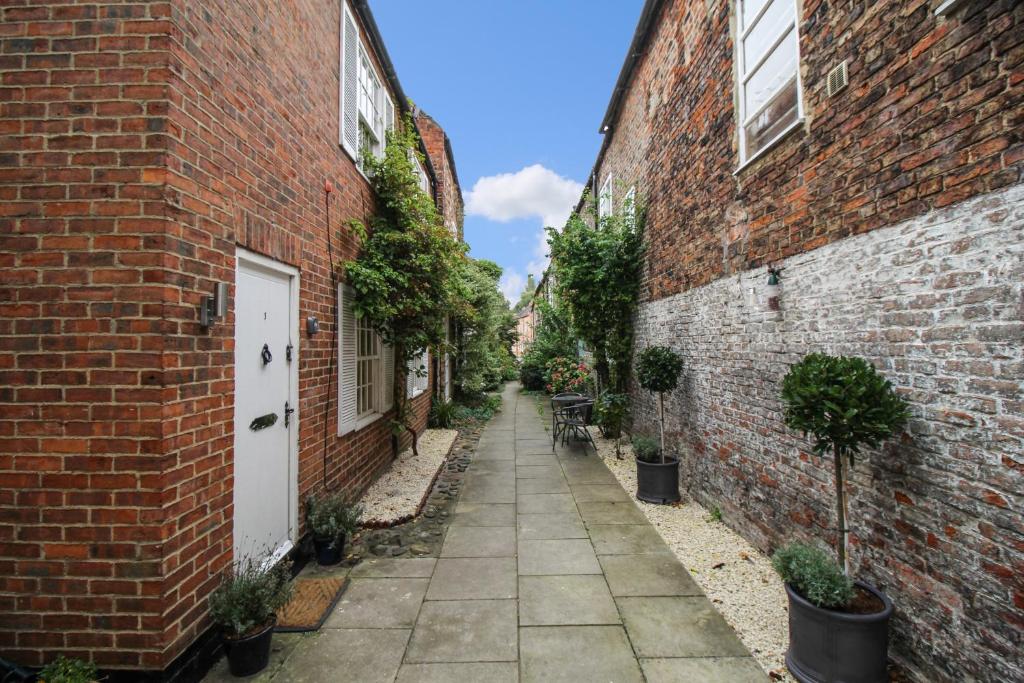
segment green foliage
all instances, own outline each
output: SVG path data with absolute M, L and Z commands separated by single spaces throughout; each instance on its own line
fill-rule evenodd
M 45 666 L 39 673 L 39 683 L 92 683 L 98 679 L 98 671 L 95 664 L 75 658 L 67 658 L 60 654 L 55 659 Z
M 464 303 L 457 311 L 455 318 L 457 331 L 456 342 L 458 359 L 454 380 L 459 396 L 472 397 L 496 389 L 507 375 L 515 376 L 515 363 L 511 350 L 515 337 L 515 320 L 497 285 L 503 270 L 492 261 L 466 259 L 459 271 L 460 290 Z
M 831 452 L 838 456 L 847 455 L 853 458 L 863 446 L 876 447 L 903 427 L 909 415 L 907 403 L 893 389 L 890 383 L 862 358 L 812 353 L 791 367 L 782 384 L 782 397 L 785 404 L 785 423 L 791 428 L 813 436 L 815 453 L 821 455 Z
M 572 331 L 567 311 L 562 306 L 554 306 L 543 300 L 536 300 L 534 304 L 538 319 L 534 334 L 534 339 L 522 359 L 520 365 L 520 381 L 527 390 L 543 390 L 546 382 L 546 375 L 549 362 L 558 357 L 576 358 L 577 352 L 577 341 Z
M 638 359 L 637 376 L 639 384 L 644 388 L 657 393 L 670 392 L 676 388 L 679 376 L 682 370 L 682 358 L 669 348 L 660 346 L 652 346 L 641 352 Z
M 803 544 L 793 543 L 777 550 L 772 559 L 773 566 L 785 582 L 811 603 L 825 609 L 841 608 L 849 604 L 854 596 L 854 588 L 852 580 L 844 574 L 841 568 L 829 555 L 819 548 Z
M 496 395 L 484 394 L 469 404 L 461 403 L 457 405 L 455 417 L 455 427 L 462 429 L 472 429 L 487 422 L 501 406 L 501 398 Z
M 583 363 L 572 358 L 556 357 L 548 362 L 545 375 L 545 388 L 548 393 L 555 394 L 570 392 L 582 393 L 590 373 L 589 368 Z
M 636 458 L 642 461 L 651 463 L 660 461 L 661 448 L 658 441 L 652 437 L 645 435 L 635 435 L 632 439 L 632 445 L 634 454 Z
M 709 515 L 711 520 L 715 522 L 722 522 L 722 513 L 720 508 L 715 504 L 710 511 Z
M 360 527 L 360 520 L 363 510 L 361 506 L 350 503 L 342 493 L 335 493 L 307 499 L 306 504 L 306 518 L 309 529 L 315 537 L 322 539 L 330 539 L 333 545 L 339 542 L 345 536 L 354 533 Z
M 448 429 L 452 427 L 456 419 L 457 405 L 452 401 L 439 400 L 435 396 L 432 400 L 430 411 L 428 417 L 428 425 L 432 428 Z
M 418 154 L 418 138 L 411 118 L 408 114 L 401 125 L 388 132 L 384 155 L 380 160 L 369 155 L 363 161 L 377 198 L 377 213 L 370 221 L 369 230 L 356 221 L 352 227 L 362 241 L 359 257 L 344 264 L 345 278 L 355 291 L 354 308 L 357 316 L 366 318 L 385 343 L 393 346 L 395 357 L 395 384 L 392 388 L 397 410 L 397 422 L 408 430 L 405 367 L 425 349 L 444 346 L 446 316 L 461 305 L 458 273 L 464 260 L 464 247 L 445 226 L 431 197 L 421 189 L 414 159 Z
M 282 562 L 269 569 L 264 569 L 262 559 L 245 558 L 226 571 L 221 583 L 210 597 L 210 610 L 212 619 L 224 629 L 229 638 L 240 638 L 269 625 L 274 618 L 277 611 L 289 601 L 293 590 L 288 562 Z
M 623 207 L 618 214 L 593 219 L 594 228 L 580 214 L 572 214 L 562 232 L 548 227 L 549 241 L 558 299 L 564 303 L 574 332 L 593 352 L 600 386 L 621 393 L 628 389 L 634 329 L 633 318 L 639 297 L 640 279 L 643 260 L 642 213 L 633 218 L 633 207 Z
M 618 438 L 621 434 L 629 415 L 629 400 L 628 395 L 605 391 L 599 395 L 595 403 L 595 421 L 600 427 L 604 435 L 609 438 Z

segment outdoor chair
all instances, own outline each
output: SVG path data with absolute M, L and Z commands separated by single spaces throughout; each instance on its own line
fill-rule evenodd
M 556 413 L 555 418 L 556 422 L 559 426 L 558 435 L 559 433 L 564 446 L 570 437 L 584 442 L 584 452 L 586 452 L 586 444 L 589 443 L 597 453 L 596 445 L 588 428 L 593 413 L 594 401 L 588 399 L 581 402 L 573 403 L 560 408 Z
M 566 392 L 555 395 L 551 398 L 552 424 L 552 447 L 553 451 L 562 427 L 559 421 L 559 415 L 561 410 L 568 406 L 587 400 L 587 397 L 582 394 L 574 392 Z

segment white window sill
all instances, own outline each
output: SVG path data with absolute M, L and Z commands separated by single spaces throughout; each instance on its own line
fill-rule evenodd
M 426 389 L 414 389 L 412 393 L 407 395 L 407 398 L 413 399 L 421 395 L 426 392 Z
M 768 143 L 749 158 L 743 161 L 736 169 L 733 173 L 734 176 L 738 175 L 745 169 L 770 151 L 779 143 L 791 133 L 795 130 L 802 127 L 805 122 L 805 118 L 798 118 Z
M 356 432 L 374 423 L 378 420 L 383 417 L 383 413 L 377 412 L 369 413 L 360 418 L 358 418 L 353 431 Z

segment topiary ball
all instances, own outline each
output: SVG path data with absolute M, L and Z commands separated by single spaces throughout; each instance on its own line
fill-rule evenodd
M 637 378 L 640 384 L 644 388 L 657 393 L 668 392 L 676 388 L 682 368 L 682 358 L 670 348 L 659 346 L 653 346 L 642 351 L 639 355 L 637 366 Z

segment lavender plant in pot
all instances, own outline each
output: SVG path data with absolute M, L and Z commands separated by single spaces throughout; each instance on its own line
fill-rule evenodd
M 313 537 L 313 541 L 318 564 L 325 566 L 337 564 L 342 558 L 347 537 L 359 529 L 359 521 L 362 514 L 362 507 L 348 502 L 344 494 L 336 493 L 308 499 L 306 503 L 306 516 L 308 525 Z
M 231 674 L 236 677 L 251 676 L 267 667 L 277 611 L 291 599 L 292 585 L 289 563 L 281 562 L 271 568 L 265 567 L 262 559 L 244 558 L 228 569 L 221 583 L 210 597 L 210 610 L 212 618 L 222 629 Z
M 786 585 L 789 602 L 790 642 L 786 657 L 787 667 L 801 683 L 873 683 L 887 681 L 888 623 L 894 607 L 888 597 L 874 587 L 849 578 L 846 471 L 863 447 L 875 448 L 902 429 L 908 417 L 907 404 L 866 360 L 854 357 L 837 357 L 814 353 L 792 366 L 782 383 L 786 425 L 814 438 L 813 453 L 833 459 L 837 532 L 836 563 L 823 551 L 803 545 L 790 545 L 775 552 L 774 563 Z
M 638 490 L 637 498 L 646 502 L 663 504 L 680 500 L 679 489 L 678 458 L 666 454 L 665 439 L 664 394 L 675 389 L 682 369 L 682 358 L 668 347 L 652 346 L 640 353 L 637 365 L 637 380 L 642 387 L 658 394 L 660 447 L 656 458 L 648 452 L 636 453 Z

